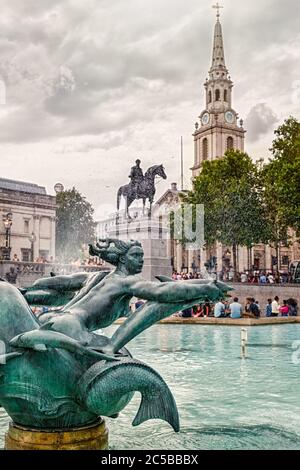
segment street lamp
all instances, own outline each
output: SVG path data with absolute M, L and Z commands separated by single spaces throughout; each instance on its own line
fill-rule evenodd
M 31 244 L 31 262 L 35 261 L 34 260 L 34 244 L 36 240 L 36 237 L 34 233 L 33 232 L 29 238 L 29 240 Z
M 2 258 L 5 260 L 10 260 L 11 248 L 10 244 L 12 220 L 13 214 L 10 212 L 3 216 L 3 222 L 5 229 L 5 247 L 2 248 Z

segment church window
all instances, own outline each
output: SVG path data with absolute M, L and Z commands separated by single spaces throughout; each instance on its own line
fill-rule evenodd
M 233 149 L 234 147 L 234 141 L 232 137 L 231 136 L 227 138 L 227 150 Z
M 220 91 L 218 88 L 215 92 L 215 100 L 218 101 L 220 100 Z
M 203 160 L 207 160 L 208 158 L 208 139 L 206 138 L 204 138 L 202 144 L 202 158 Z
M 225 91 L 224 89 L 224 101 L 227 102 L 227 94 L 228 94 L 226 89 Z
M 212 99 L 212 93 L 213 92 L 209 91 L 208 98 L 208 102 L 211 103 Z

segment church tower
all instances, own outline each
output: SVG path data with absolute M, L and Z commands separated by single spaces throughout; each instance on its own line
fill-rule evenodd
M 238 121 L 238 115 L 232 106 L 232 96 L 233 82 L 232 82 L 225 64 L 224 46 L 223 42 L 222 27 L 220 21 L 219 3 L 213 7 L 217 9 L 217 19 L 214 31 L 212 62 L 208 77 L 204 85 L 206 101 L 206 106 L 200 115 L 200 124 L 196 121 L 194 135 L 194 166 L 191 168 L 193 177 L 199 175 L 203 161 L 208 160 L 213 160 L 224 155 L 227 149 L 235 149 L 244 151 L 244 142 L 245 132 L 242 119 Z

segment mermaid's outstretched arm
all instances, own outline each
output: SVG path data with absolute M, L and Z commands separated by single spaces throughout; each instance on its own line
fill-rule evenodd
M 116 352 L 139 334 L 157 322 L 180 310 L 191 307 L 196 304 L 208 298 L 213 301 L 223 297 L 223 292 L 214 285 L 198 286 L 197 293 L 198 294 L 197 298 L 188 297 L 188 291 L 184 300 L 180 301 L 166 302 L 148 301 L 126 320 L 124 322 L 116 331 L 112 337 L 110 343 L 102 350 L 111 354 Z M 174 286 L 179 287 L 177 282 Z M 190 294 L 195 292 L 191 290 Z M 169 283 L 167 287 L 171 287 Z
M 178 281 L 173 283 L 169 282 L 161 283 L 145 281 L 140 279 L 137 279 L 133 276 L 126 279 L 126 286 L 128 293 L 136 297 L 147 300 L 160 302 L 161 303 L 173 303 L 184 302 L 188 300 L 201 298 L 204 292 L 208 297 L 210 293 L 218 289 L 215 282 L 200 284 L 189 283 L 184 281 Z

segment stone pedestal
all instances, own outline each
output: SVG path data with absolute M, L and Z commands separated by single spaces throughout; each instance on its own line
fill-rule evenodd
M 97 422 L 88 426 L 65 431 L 63 430 L 35 430 L 22 427 L 11 422 L 8 431 L 5 436 L 5 450 L 103 450 L 108 448 L 108 430 L 105 425 L 105 421 L 101 419 Z
M 171 246 L 168 228 L 164 226 L 162 221 L 157 218 L 140 217 L 129 221 L 123 221 L 116 226 L 114 226 L 107 236 L 114 238 L 115 236 L 121 240 L 137 240 L 141 242 L 144 252 L 144 266 L 142 274 L 143 278 L 149 280 L 155 280 L 155 276 L 162 275 L 171 277 L 172 273 L 171 258 Z

